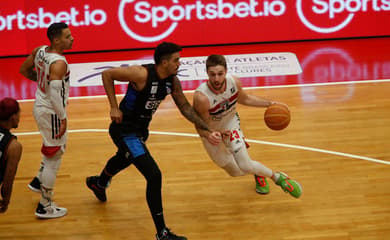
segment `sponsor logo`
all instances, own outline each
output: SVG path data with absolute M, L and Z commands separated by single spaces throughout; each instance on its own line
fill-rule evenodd
M 255 18 L 271 16 L 279 16 L 284 14 L 287 8 L 285 3 L 281 0 L 269 0 L 264 1 L 254 0 L 239 1 L 235 3 L 231 3 L 223 0 L 214 0 L 214 2 L 207 1 L 205 4 L 202 0 L 192 3 L 180 4 L 178 0 L 167 1 L 167 4 L 172 3 L 170 5 L 154 4 L 148 1 L 122 0 L 119 5 L 118 14 L 120 24 L 123 30 L 131 37 L 142 42 L 155 42 L 163 39 L 170 35 L 177 27 L 180 21 L 202 21 L 219 19 L 242 18 L 250 17 Z M 148 33 L 140 34 L 141 29 L 134 29 L 136 26 L 142 26 L 143 31 L 149 27 Z M 155 33 L 149 36 L 145 34 Z
M 331 33 L 336 32 L 346 27 L 352 20 L 357 13 L 377 12 L 386 11 L 390 11 L 390 0 L 318 0 L 306 1 L 303 6 L 303 0 L 297 0 L 296 3 L 297 14 L 304 25 L 315 32 L 324 33 Z M 314 22 L 320 15 L 321 21 Z M 329 22 L 331 26 L 326 26 L 323 24 L 328 24 Z
M 39 7 L 36 12 L 27 13 L 22 10 L 17 10 L 15 13 L 4 16 L 0 15 L 0 31 L 8 30 L 8 31 L 16 29 L 23 30 L 30 29 L 47 28 L 51 23 L 56 22 L 64 22 L 71 26 L 76 26 L 74 27 L 82 26 L 99 25 L 103 25 L 107 20 L 107 15 L 105 11 L 101 9 L 90 9 L 90 5 L 84 5 L 83 10 L 80 10 L 75 7 L 71 7 L 69 10 L 61 11 L 54 13 L 47 11 L 42 7 Z

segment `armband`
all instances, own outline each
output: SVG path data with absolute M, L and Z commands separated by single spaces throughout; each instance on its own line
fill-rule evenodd
M 67 117 L 65 109 L 64 100 L 62 94 L 63 88 L 63 84 L 62 80 L 51 80 L 49 83 L 49 87 L 48 96 L 51 102 L 55 112 L 61 121 Z

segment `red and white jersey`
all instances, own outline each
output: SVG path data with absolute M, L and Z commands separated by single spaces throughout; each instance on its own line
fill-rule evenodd
M 49 86 L 50 66 L 54 61 L 61 60 L 65 62 L 67 67 L 67 71 L 63 79 L 57 79 L 62 81 L 62 90 L 61 94 L 64 108 L 65 108 L 68 102 L 69 94 L 70 83 L 69 79 L 70 73 L 69 67 L 65 57 L 57 53 L 48 51 L 48 46 L 43 46 L 38 49 L 34 61 L 36 69 L 37 75 L 37 80 L 38 86 L 36 94 L 35 106 L 39 107 L 43 106 L 54 111 L 50 100 L 47 93 Z
M 210 104 L 209 110 L 210 118 L 208 121 L 209 126 L 214 129 L 225 129 L 233 123 L 239 122 L 238 117 L 236 110 L 236 106 L 238 98 L 238 89 L 235 80 L 230 74 L 226 74 L 226 87 L 224 93 L 216 93 L 208 86 L 207 82 L 202 83 L 196 90 L 202 93 L 207 96 Z

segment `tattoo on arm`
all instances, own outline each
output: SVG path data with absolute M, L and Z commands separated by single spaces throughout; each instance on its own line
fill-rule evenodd
M 187 119 L 193 123 L 194 123 L 197 128 L 211 132 L 206 122 L 198 115 L 194 109 L 189 103 L 187 99 L 184 95 L 181 86 L 180 82 L 178 78 L 174 78 L 173 85 L 173 89 L 172 96 L 174 100 L 182 115 Z
M 201 129 L 202 130 L 210 131 L 209 127 L 208 126 L 204 120 L 196 113 L 191 105 L 187 102 L 186 102 L 178 106 L 181 112 L 187 119 L 195 124 L 197 128 Z

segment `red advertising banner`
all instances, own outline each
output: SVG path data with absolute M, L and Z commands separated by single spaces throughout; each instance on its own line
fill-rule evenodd
M 0 56 L 24 55 L 30 53 L 35 46 L 49 43 L 45 36 L 48 25 L 55 21 L 61 21 L 69 24 L 75 40 L 72 52 L 125 49 L 150 48 L 155 46 L 162 41 L 172 41 L 184 46 L 277 41 L 358 37 L 390 35 L 390 0 L 236 0 L 114 0 L 110 1 L 74 0 L 68 0 L 59 4 L 55 1 L 28 1 L 2 0 L 0 4 Z

